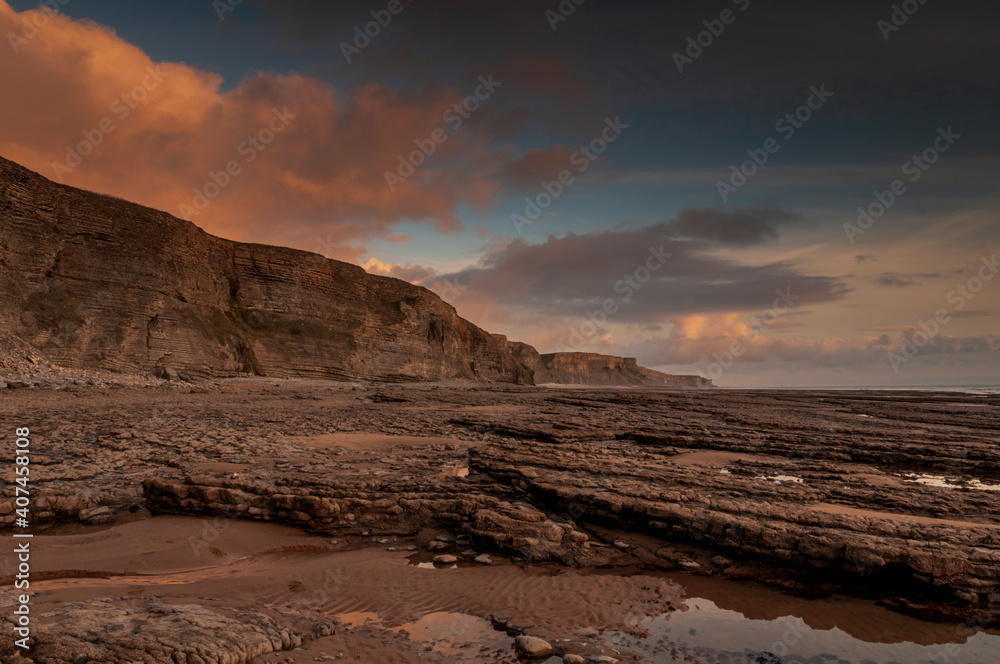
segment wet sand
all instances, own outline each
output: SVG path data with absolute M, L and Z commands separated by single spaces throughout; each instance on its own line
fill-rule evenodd
M 721 647 L 730 628 L 780 635 L 794 625 L 795 642 L 840 642 L 869 658 L 876 652 L 928 654 L 937 646 L 956 643 L 956 661 L 974 661 L 984 644 L 970 645 L 961 625 L 925 622 L 886 610 L 872 602 L 837 596 L 819 600 L 800 599 L 759 585 L 720 578 L 629 568 L 614 570 L 566 570 L 554 565 L 530 566 L 504 562 L 487 566 L 471 563 L 433 568 L 418 567 L 402 541 L 390 547 L 359 543 L 333 545 L 326 539 L 284 526 L 219 519 L 161 516 L 85 534 L 37 537 L 35 609 L 40 615 L 63 604 L 108 597 L 134 603 L 150 596 L 179 607 L 193 602 L 221 611 L 261 611 L 278 616 L 290 612 L 319 613 L 338 620 L 337 634 L 311 641 L 300 649 L 259 657 L 254 661 L 314 661 L 321 656 L 348 662 L 422 662 L 421 651 L 429 646 L 448 661 L 473 662 L 513 661 L 513 638 L 490 623 L 490 616 L 504 616 L 551 641 L 564 640 L 583 653 L 587 647 L 640 661 L 668 661 L 671 651 L 683 662 L 722 661 L 736 650 Z M 715 644 L 714 653 L 693 644 L 692 630 Z M 671 634 L 671 625 L 685 625 L 684 634 Z M 1000 636 L 983 643 L 1000 648 Z

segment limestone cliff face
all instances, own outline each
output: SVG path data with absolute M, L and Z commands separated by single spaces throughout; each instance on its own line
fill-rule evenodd
M 301 376 L 377 380 L 438 380 L 462 378 L 516 383 L 530 381 L 530 374 L 498 339 L 458 316 L 454 309 L 430 291 L 399 280 L 370 275 L 359 267 L 299 250 L 227 241 L 210 235 L 190 223 L 149 208 L 57 184 L 0 157 L 0 329 L 18 334 L 61 366 L 147 372 L 167 366 L 196 375 L 226 376 L 246 372 L 272 376 Z
M 591 353 L 575 352 L 540 354 L 531 346 L 520 342 L 508 342 L 511 351 L 525 367 L 531 370 L 535 384 L 563 384 L 617 386 L 652 386 L 700 388 L 713 386 L 711 381 L 699 376 L 666 374 L 639 366 L 636 359 Z
M 553 382 L 568 384 L 689 387 L 707 387 L 711 385 L 710 380 L 692 375 L 674 375 L 658 372 L 638 365 L 636 358 L 626 358 L 590 353 L 572 352 L 541 355 L 541 361 Z

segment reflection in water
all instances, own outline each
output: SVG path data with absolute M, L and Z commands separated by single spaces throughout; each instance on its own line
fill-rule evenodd
M 691 661 L 718 664 L 757 662 L 770 662 L 785 664 L 977 664 L 996 662 L 1000 656 L 1000 637 L 981 633 L 969 637 L 970 630 L 959 630 L 952 636 L 956 642 L 928 645 L 918 645 L 909 641 L 898 643 L 873 643 L 860 640 L 835 627 L 831 629 L 813 629 L 799 617 L 787 616 L 771 620 L 753 620 L 738 612 L 719 608 L 714 602 L 700 597 L 686 600 L 687 610 L 652 618 L 634 618 L 631 634 L 615 633 L 608 636 L 609 643 L 615 647 L 643 652 L 656 662 Z
M 114 515 L 114 520 L 110 523 L 90 525 L 68 520 L 45 522 L 33 525 L 33 533 L 37 535 L 54 536 L 68 536 L 94 533 L 103 531 L 126 524 L 144 520 L 151 517 L 151 513 L 145 509 L 140 509 L 134 512 L 123 509 Z
M 503 632 L 495 630 L 490 622 L 483 618 L 462 613 L 434 612 L 426 615 L 414 622 L 387 628 L 393 631 L 407 634 L 412 641 L 426 644 L 435 651 L 456 657 L 466 655 L 459 661 L 468 662 L 480 660 L 487 662 L 496 661 L 498 654 L 512 651 L 513 638 Z M 353 612 L 336 616 L 346 625 L 352 627 L 373 623 L 384 627 L 377 613 L 368 612 Z
M 803 479 L 800 477 L 781 474 L 775 474 L 777 475 L 758 476 L 757 479 L 779 483 L 785 482 L 802 483 Z
M 955 477 L 927 474 L 908 473 L 903 475 L 906 481 L 913 482 L 918 484 L 936 487 L 957 489 L 960 488 L 968 488 L 989 491 L 1000 491 L 1000 484 L 992 484 L 984 483 L 977 479 L 973 478 Z
M 595 624 L 574 634 L 561 633 L 571 641 L 641 656 L 638 661 L 701 664 L 993 664 L 1000 662 L 1000 637 L 958 625 L 925 622 L 888 611 L 872 602 L 843 598 L 819 600 L 794 597 L 757 585 L 712 578 L 670 575 L 692 595 L 707 594 L 715 600 L 694 596 L 685 600 L 683 609 L 656 616 L 630 615 L 625 618 L 625 630 Z M 396 631 L 405 631 L 410 639 L 449 656 L 453 662 L 480 662 L 482 656 L 510 653 L 513 640 L 482 617 L 452 612 L 432 612 L 413 622 L 400 625 L 384 625 L 377 613 L 354 613 L 337 616 L 347 625 L 358 625 L 370 621 Z M 545 634 L 549 629 L 542 620 L 538 633 Z M 604 571 L 613 578 L 622 572 Z
M 406 624 L 394 629 L 407 632 L 412 640 L 435 644 L 435 650 L 445 651 L 458 648 L 469 643 L 480 645 L 492 646 L 502 649 L 509 649 L 513 639 L 504 632 L 496 631 L 490 622 L 482 618 L 459 613 L 438 612 L 429 614 L 415 622 Z

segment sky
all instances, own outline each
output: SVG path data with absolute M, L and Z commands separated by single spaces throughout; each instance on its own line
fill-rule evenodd
M 57 181 L 163 209 L 224 238 L 301 248 L 433 289 L 476 325 L 547 352 L 586 351 L 628 356 L 662 372 L 702 374 L 727 387 L 1000 384 L 1000 87 L 1000 6 L 985 2 L 925 0 L 812 3 L 777 1 L 509 0 L 503 3 L 450 0 L 175 0 L 171 1 L 47 0 L 43 3 L 0 1 L 0 154 Z

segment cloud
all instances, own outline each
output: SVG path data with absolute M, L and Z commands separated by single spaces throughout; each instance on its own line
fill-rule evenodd
M 999 8 L 965 0 L 926 6 L 887 45 L 876 24 L 890 15 L 892 7 L 859 0 L 820 5 L 789 0 L 750 4 L 743 12 L 732 6 L 736 18 L 683 75 L 677 72 L 673 53 L 686 49 L 687 39 L 706 29 L 703 22 L 718 19 L 720 9 L 694 2 L 666 3 L 650 0 L 625 1 L 591 0 L 581 5 L 553 33 L 545 12 L 559 8 L 552 0 L 513 0 L 503 3 L 432 0 L 404 4 L 405 9 L 356 62 L 346 66 L 337 45 L 351 38 L 353 27 L 371 20 L 372 3 L 362 0 L 331 3 L 324 0 L 260 0 L 285 35 L 289 48 L 325 47 L 337 64 L 330 74 L 340 80 L 363 69 L 367 75 L 390 77 L 405 69 L 415 84 L 458 79 L 486 67 L 507 71 L 528 94 L 564 108 L 566 99 L 592 108 L 601 99 L 614 99 L 618 105 L 653 103 L 676 109 L 737 108 L 749 115 L 774 104 L 801 103 L 802 92 L 822 81 L 838 92 L 838 103 L 829 112 L 851 120 L 911 122 L 920 127 L 927 116 L 961 117 L 968 106 L 984 126 L 997 98 L 997 44 L 994 31 Z M 547 127 L 554 130 L 579 114 L 548 114 Z
M 392 264 L 384 262 L 372 256 L 360 266 L 372 274 L 400 279 L 418 285 L 439 275 L 438 271 L 429 267 L 409 264 L 405 265 L 397 263 Z
M 259 0 L 289 50 L 317 49 L 324 54 L 319 70 L 323 78 L 339 86 L 376 81 L 415 92 L 445 84 L 459 88 L 483 74 L 494 74 L 504 83 L 504 92 L 496 101 L 492 113 L 476 120 L 493 135 L 507 138 L 533 131 L 582 134 L 594 118 L 603 118 L 612 111 L 606 97 L 599 97 L 586 67 L 581 67 L 573 55 L 577 47 L 553 33 L 544 15 L 550 3 L 540 0 L 510 0 L 504 3 L 464 2 L 457 0 L 402 0 L 403 9 L 349 64 L 342 52 L 342 44 L 353 42 L 355 28 L 373 20 L 370 12 L 382 9 L 364 0 L 344 0 L 340 2 Z
M 529 191 L 536 191 L 541 187 L 543 182 L 548 182 L 558 177 L 559 173 L 570 166 L 571 149 L 561 146 L 553 146 L 548 148 L 539 148 L 529 150 L 521 156 L 508 162 L 498 173 L 499 177 L 506 183 L 518 189 Z
M 908 274 L 902 274 L 895 272 L 886 272 L 871 278 L 872 282 L 878 285 L 888 287 L 906 287 L 920 285 L 924 280 L 942 279 L 945 275 L 940 272 L 931 272 Z
M 803 217 L 794 211 L 770 204 L 757 204 L 750 206 L 728 210 L 721 207 L 703 208 L 688 207 L 684 209 L 672 220 L 665 225 L 665 230 L 675 238 L 702 240 L 727 246 L 746 246 L 760 244 L 777 239 L 781 228 L 785 226 L 802 225 Z
M 913 279 L 902 277 L 894 273 L 885 273 L 871 280 L 878 285 L 888 287 L 905 287 L 919 285 L 920 282 Z
M 349 259 L 359 258 L 360 246 L 372 238 L 393 236 L 392 227 L 403 221 L 421 222 L 444 232 L 462 230 L 458 207 L 482 208 L 499 190 L 491 175 L 503 162 L 491 154 L 492 137 L 472 126 L 452 133 L 418 172 L 392 192 L 384 177 L 415 144 L 446 124 L 442 114 L 469 92 L 439 85 L 410 93 L 371 83 L 342 95 L 315 79 L 297 75 L 256 74 L 224 93 L 220 76 L 180 63 L 156 62 L 105 27 L 56 14 L 18 49 L 0 48 L 0 89 L 4 89 L 4 104 L 0 106 L 0 154 L 68 184 L 118 196 L 181 215 L 182 204 L 197 211 L 191 219 L 210 232 L 238 239 L 298 246 Z M 19 33 L 29 12 L 20 15 L 0 0 L 0 34 Z M 72 170 L 57 168 L 77 148 L 84 156 Z M 196 195 L 207 191 L 216 195 L 202 212 L 195 209 Z M 275 114 L 287 119 L 280 131 L 272 131 Z M 224 172 L 231 161 L 240 168 L 235 176 Z
M 775 238 L 781 225 L 800 222 L 797 213 L 775 206 L 751 206 L 727 211 L 716 208 L 686 209 L 673 219 L 645 227 L 549 237 L 546 241 L 532 245 L 520 238 L 496 247 L 475 266 L 447 276 L 469 287 L 467 299 L 483 297 L 518 314 L 583 317 L 611 302 L 615 305 L 614 322 L 655 323 L 686 315 L 731 311 L 758 311 L 771 305 L 778 291 L 791 293 L 798 307 L 842 298 L 849 290 L 838 278 L 805 274 L 794 261 L 777 261 L 748 266 L 718 254 L 718 248 L 756 244 Z
M 781 337 L 760 333 L 745 318 L 734 313 L 718 316 L 692 316 L 679 319 L 669 334 L 637 337 L 615 350 L 637 357 L 648 366 L 698 366 L 707 374 L 712 364 L 720 362 L 736 343 L 742 351 L 733 363 L 777 366 L 793 364 L 821 369 L 850 368 L 869 373 L 893 374 L 887 353 L 900 351 L 906 339 L 912 338 L 916 330 L 907 329 L 894 336 L 883 334 L 858 340 L 831 337 L 820 340 L 812 340 L 801 337 Z M 919 363 L 934 362 L 937 356 L 971 356 L 1000 350 L 1000 335 L 972 336 L 949 336 L 939 333 L 920 351 L 913 362 Z

